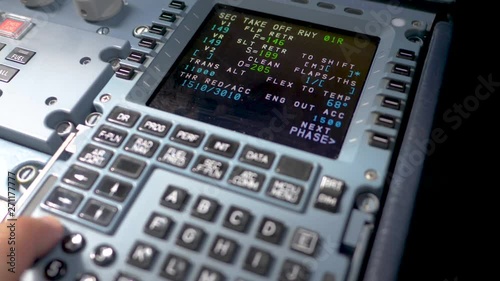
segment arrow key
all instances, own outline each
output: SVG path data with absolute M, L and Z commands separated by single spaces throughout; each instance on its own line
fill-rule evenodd
M 119 202 L 123 202 L 126 198 L 129 192 L 132 188 L 131 184 L 126 182 L 120 181 L 111 177 L 107 176 L 103 178 L 103 179 L 97 187 L 95 193 L 102 196 L 113 200 Z
M 46 200 L 44 204 L 49 207 L 63 212 L 69 213 L 73 213 L 76 209 L 82 200 L 84 195 L 59 187 L 57 187 Z
M 90 199 L 84 207 L 82 211 L 80 212 L 79 217 L 102 226 L 108 226 L 111 222 L 118 211 L 117 207 L 106 204 L 96 200 Z
M 93 184 L 97 178 L 99 174 L 96 172 L 83 167 L 76 165 L 72 165 L 68 170 L 64 176 L 62 180 L 66 183 L 73 186 L 86 190 L 90 189 Z

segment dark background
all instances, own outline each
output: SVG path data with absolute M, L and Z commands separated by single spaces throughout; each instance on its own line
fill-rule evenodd
M 498 98 L 500 91 L 500 74 L 498 70 L 500 46 L 498 43 L 500 14 L 491 5 L 476 1 L 457 0 L 453 13 L 454 25 L 454 35 L 446 74 L 438 107 L 436 112 L 434 128 L 442 128 L 449 138 L 437 147 L 434 153 L 430 154 L 426 162 L 404 257 L 402 261 L 399 281 L 411 281 L 415 280 L 436 281 L 499 280 L 497 275 L 485 276 L 491 270 L 496 271 L 498 258 L 493 246 L 498 244 L 500 236 L 497 231 L 493 230 L 498 220 L 487 219 L 498 213 L 495 195 L 499 185 L 494 181 L 500 173 L 495 170 L 495 164 L 499 143 L 493 135 L 500 128 Z M 488 98 L 479 101 L 474 98 L 477 86 L 481 85 L 479 76 L 498 82 Z M 448 110 L 454 110 L 457 105 L 468 106 L 461 123 L 447 122 L 442 115 Z M 481 93 L 486 94 L 485 87 Z

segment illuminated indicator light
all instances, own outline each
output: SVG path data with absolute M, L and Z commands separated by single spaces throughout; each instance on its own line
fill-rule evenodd
M 6 33 L 17 33 L 20 29 L 23 26 L 24 22 L 12 19 L 5 19 L 0 25 L 0 31 L 2 31 Z
M 17 39 L 21 38 L 32 25 L 31 19 L 24 17 L 12 14 L 6 13 L 0 13 L 0 36 L 10 38 Z

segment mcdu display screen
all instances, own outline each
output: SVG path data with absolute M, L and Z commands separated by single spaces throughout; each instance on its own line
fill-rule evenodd
M 334 159 L 338 156 L 365 82 L 379 41 L 376 37 L 312 24 L 222 5 L 216 5 L 147 103 L 151 107 L 231 130 Z

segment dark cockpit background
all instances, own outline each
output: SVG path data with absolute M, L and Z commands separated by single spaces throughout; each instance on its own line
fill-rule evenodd
M 474 1 L 457 0 L 454 12 L 454 36 L 441 96 L 435 116 L 434 130 L 441 130 L 446 138 L 442 143 L 434 143 L 434 148 L 428 147 L 427 159 L 417 200 L 405 254 L 402 262 L 399 281 L 411 281 L 415 280 L 436 281 L 492 280 L 493 276 L 483 277 L 489 267 L 484 252 L 496 253 L 492 250 L 494 244 L 498 244 L 498 237 L 492 229 L 495 223 L 491 218 L 498 206 L 495 196 L 498 184 L 494 182 L 499 171 L 495 171 L 499 145 L 496 137 L 499 126 L 499 113 L 498 96 L 500 92 L 499 52 L 498 39 L 498 12 L 490 4 Z

